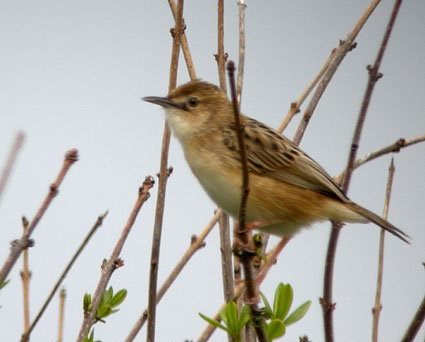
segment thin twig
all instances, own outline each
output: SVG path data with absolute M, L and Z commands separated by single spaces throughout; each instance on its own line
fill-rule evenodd
M 221 252 L 222 274 L 224 298 L 226 302 L 229 301 L 233 298 L 233 290 L 232 257 L 231 249 L 229 216 L 225 213 L 223 213 L 219 221 L 220 247 Z M 224 0 L 218 0 L 217 12 L 217 53 L 215 56 L 217 63 L 220 87 L 226 93 L 226 85 L 225 64 L 227 57 L 224 51 Z M 228 335 L 229 341 L 233 339 Z
M 241 100 L 242 90 L 244 71 L 245 51 L 245 13 L 246 5 L 244 0 L 239 0 L 238 4 L 239 14 L 239 57 L 238 64 L 237 85 L 236 87 L 237 99 L 238 104 L 240 109 L 241 104 Z
M 23 254 L 23 269 L 20 275 L 22 280 L 23 290 L 23 296 L 24 326 L 24 330 L 28 329 L 30 325 L 30 320 L 29 297 L 29 284 L 31 277 L 31 273 L 29 270 L 29 260 L 28 249 L 24 249 Z M 22 217 L 22 221 L 24 232 L 28 227 L 29 221 L 24 217 Z
M 19 240 L 12 241 L 10 253 L 0 272 L 0 283 L 4 282 L 7 276 L 23 250 L 32 246 L 32 242 L 29 239 L 36 226 L 48 208 L 53 199 L 57 195 L 60 185 L 69 169 L 78 159 L 78 153 L 76 149 L 72 149 L 66 153 L 63 165 L 54 183 L 49 186 L 49 191 L 37 213 Z
M 237 103 L 235 84 L 234 75 L 235 67 L 233 61 L 229 61 L 227 64 L 227 68 L 229 77 L 229 83 L 231 88 L 231 92 L 234 115 L 235 124 L 236 128 L 236 132 L 241 159 L 242 179 L 242 190 L 241 201 L 239 209 L 239 231 L 240 237 L 243 243 L 248 243 L 248 238 L 246 232 L 246 206 L 249 193 L 249 173 L 247 161 L 246 148 L 243 139 L 244 127 L 241 123 L 238 102 Z
M 170 138 L 170 131 L 167 123 L 165 122 L 162 142 L 158 194 L 155 213 L 155 219 L 153 232 L 151 256 L 151 262 L 149 280 L 148 305 L 148 320 L 146 342 L 155 342 L 155 330 L 157 294 L 157 283 L 160 248 L 162 229 L 164 211 L 167 180 L 169 175 L 168 170 L 168 157 Z M 183 0 L 179 0 L 177 4 L 177 14 L 175 18 L 175 26 L 173 34 L 173 41 L 170 67 L 169 92 L 176 87 L 178 63 L 179 57 L 181 39 L 183 31 Z
M 264 275 L 264 270 L 267 272 L 274 263 L 272 260 L 274 255 L 277 255 L 284 246 L 282 246 L 282 240 L 274 246 L 267 254 L 265 258 L 266 262 L 262 261 L 260 267 L 260 271 L 258 276 L 261 277 Z M 216 327 L 212 325 L 207 325 L 207 326 L 196 341 L 201 342 L 205 342 L 209 340 L 216 329 Z M 235 287 L 234 297 L 233 300 L 236 300 L 240 298 L 242 293 L 246 288 L 244 282 L 239 282 L 239 285 Z M 218 311 L 213 317 L 216 321 L 221 321 L 220 312 L 225 306 L 228 303 L 224 302 Z M 130 342 L 129 340 L 125 342 Z
M 372 332 L 372 342 L 378 342 L 378 327 L 381 309 L 382 308 L 381 301 L 381 297 L 383 278 L 384 247 L 385 237 L 385 230 L 381 228 L 379 243 L 378 261 L 377 282 L 375 299 L 375 303 L 372 312 L 373 317 Z M 388 215 L 389 205 L 391 193 L 393 178 L 395 170 L 393 159 L 391 159 L 391 163 L 389 169 L 387 184 L 385 201 L 383 214 L 383 218 L 387 219 Z
M 63 341 L 63 337 L 64 317 L 64 309 L 66 296 L 66 292 L 64 288 L 62 288 L 59 295 L 60 302 L 59 305 L 59 311 L 58 330 L 58 335 L 57 342 L 61 342 Z
M 316 107 L 321 97 L 326 89 L 338 67 L 348 52 L 353 48 L 353 44 L 355 39 L 367 20 L 381 0 L 372 0 L 372 1 L 367 8 L 352 30 L 347 36 L 346 38 L 336 50 L 335 55 L 315 91 L 305 111 L 293 140 L 295 144 L 299 144 Z
M 357 159 L 352 167 L 352 171 L 353 170 L 361 166 L 366 163 L 386 154 L 399 152 L 403 148 L 425 141 L 425 134 L 412 138 L 408 139 L 400 138 L 394 143 L 390 145 L 384 147 L 380 149 L 369 153 L 362 157 Z M 333 179 L 336 181 L 334 182 L 340 183 L 343 178 L 345 177 L 346 171 L 345 171 Z
M 6 162 L 1 175 L 0 180 L 0 200 L 8 179 L 14 164 L 16 160 L 17 155 L 20 149 L 21 148 L 25 138 L 25 134 L 22 132 L 18 132 L 15 137 L 15 139 L 10 151 Z
M 225 65 L 227 58 L 227 56 L 224 51 L 224 0 L 218 0 L 218 9 L 217 24 L 218 28 L 217 31 L 218 37 L 217 41 L 218 47 L 218 51 L 215 57 L 217 62 L 220 88 L 225 92 L 227 91 L 226 83 L 225 70 Z
M 350 182 L 351 176 L 363 126 L 369 104 L 374 87 L 377 81 L 381 76 L 379 73 L 379 69 L 388 41 L 390 35 L 401 4 L 401 0 L 396 0 L 391 16 L 389 21 L 377 56 L 373 67 L 368 67 L 369 73 L 369 79 L 361 107 L 353 138 L 346 168 L 347 172 L 342 185 L 343 193 L 347 193 Z M 326 258 L 323 297 L 321 301 L 324 320 L 325 341 L 330 342 L 334 340 L 333 327 L 333 315 L 334 307 L 332 295 L 333 275 L 333 271 L 334 267 L 336 250 L 341 224 L 333 222 L 331 234 L 328 244 L 328 249 Z M 351 37 L 348 41 L 352 42 Z
M 292 119 L 299 111 L 302 104 L 307 97 L 316 85 L 322 78 L 324 74 L 333 60 L 337 49 L 333 49 L 330 55 L 322 67 L 306 89 L 296 101 L 291 103 L 289 110 L 286 116 L 282 122 L 277 129 L 279 132 L 283 132 L 286 128 Z
M 77 342 L 83 342 L 85 337 L 94 323 L 95 321 L 95 315 L 101 299 L 113 272 L 124 264 L 119 258 L 119 256 L 126 240 L 141 208 L 150 196 L 149 190 L 153 187 L 154 183 L 153 177 L 147 176 L 144 181 L 142 186 L 139 188 L 138 197 L 127 221 L 115 246 L 108 261 L 105 260 L 102 264 L 101 276 L 94 294 L 92 297 L 92 309 L 86 314 L 79 332 Z
M 157 299 L 157 306 L 162 298 L 186 265 L 190 259 L 195 253 L 197 251 L 205 245 L 204 241 L 215 225 L 221 216 L 223 211 L 217 210 L 214 216 L 201 233 L 196 239 L 191 242 L 191 244 L 173 270 L 167 278 L 159 290 L 156 297 Z M 148 315 L 147 309 L 145 309 L 142 315 L 138 319 L 127 337 L 126 336 L 125 342 L 132 342 L 135 338 L 147 319 Z
M 234 75 L 235 67 L 233 61 L 229 61 L 227 64 L 227 68 L 234 114 L 235 127 L 241 159 L 242 175 L 242 182 L 241 197 L 238 221 L 239 221 L 237 233 L 238 239 L 246 246 L 249 241 L 248 234 L 246 228 L 246 208 L 249 191 L 249 174 L 245 146 L 243 139 L 244 128 L 240 121 L 239 106 L 237 101 Z M 257 298 L 257 291 L 253 273 L 252 262 L 253 255 L 243 247 L 239 256 L 244 269 L 246 289 L 248 298 Z M 267 341 L 264 326 L 264 320 L 256 302 L 249 304 L 255 331 L 260 342 L 263 342 Z
M 233 276 L 232 269 L 232 254 L 230 232 L 230 227 L 229 216 L 225 213 L 223 213 L 219 221 L 220 249 L 221 255 L 222 275 L 224 299 L 227 302 L 232 300 L 234 292 Z M 227 57 L 224 51 L 224 0 L 218 0 L 217 11 L 217 53 L 215 56 L 217 63 L 220 87 L 226 93 L 226 83 L 225 64 Z M 233 340 L 229 334 L 228 336 L 229 342 Z
M 423 323 L 425 319 L 425 295 L 413 319 L 401 341 L 402 342 L 413 342 Z
M 37 315 L 29 327 L 26 328 L 24 334 L 22 334 L 21 342 L 25 342 L 29 340 L 30 335 L 36 325 L 47 308 L 51 300 L 60 286 L 73 265 L 77 259 L 88 243 L 90 239 L 97 230 L 103 223 L 103 221 L 106 216 L 108 212 L 106 211 L 105 213 L 97 218 L 96 222 L 91 229 L 81 244 L 60 276 Z
M 234 291 L 232 259 L 232 249 L 231 245 L 230 232 L 229 217 L 226 215 L 222 215 L 219 221 L 220 243 L 220 247 L 221 257 L 223 288 L 224 296 L 224 300 L 227 302 L 231 301 L 234 296 Z
M 191 80 L 195 80 L 197 78 L 195 69 L 193 61 L 191 55 L 185 31 L 186 26 L 184 22 L 184 18 L 182 24 L 184 25 L 183 30 L 181 37 L 181 46 L 183 54 L 185 59 L 188 72 Z M 178 16 L 178 12 L 177 7 L 174 1 L 175 0 L 168 0 L 174 19 L 175 21 Z

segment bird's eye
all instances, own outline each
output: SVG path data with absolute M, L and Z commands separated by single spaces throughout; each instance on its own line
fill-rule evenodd
M 192 97 L 188 99 L 188 105 L 193 108 L 197 106 L 199 102 L 199 101 L 196 97 Z

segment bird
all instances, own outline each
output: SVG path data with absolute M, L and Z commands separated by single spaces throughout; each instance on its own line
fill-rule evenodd
M 246 206 L 246 222 L 260 231 L 285 238 L 290 238 L 303 228 L 310 226 L 314 223 L 329 220 L 339 222 L 362 223 L 372 222 L 404 241 L 408 242 L 408 235 L 381 217 L 350 200 L 322 167 L 291 141 L 274 129 L 250 117 L 240 114 L 240 121 L 243 128 L 243 143 L 245 147 L 249 181 L 249 193 Z M 225 92 L 213 84 L 198 79 L 181 85 L 173 90 L 165 97 L 152 96 L 144 97 L 143 100 L 163 107 L 169 128 L 182 146 L 185 158 L 191 170 L 209 197 L 225 212 L 237 221 L 240 207 L 242 190 L 242 167 L 232 103 Z

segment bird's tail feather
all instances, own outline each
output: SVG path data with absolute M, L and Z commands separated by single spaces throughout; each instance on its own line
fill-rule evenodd
M 346 204 L 355 212 L 381 227 L 390 233 L 394 235 L 405 242 L 410 244 L 409 240 L 407 240 L 411 238 L 402 231 L 394 226 L 390 223 L 381 217 L 366 209 L 352 202 Z

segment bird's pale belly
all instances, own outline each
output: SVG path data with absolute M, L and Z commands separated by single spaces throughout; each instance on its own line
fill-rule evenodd
M 317 192 L 300 188 L 268 177 L 250 173 L 250 192 L 248 198 L 246 215 L 248 222 L 261 221 L 269 223 L 260 229 L 278 236 L 292 236 L 299 228 L 309 225 L 313 222 L 327 220 L 329 217 L 328 212 L 328 202 L 333 200 Z M 235 219 L 238 219 L 242 191 L 241 186 L 241 170 L 235 167 L 230 168 L 225 165 L 206 167 L 207 163 L 197 160 L 197 162 L 188 162 L 193 172 L 209 196 L 218 206 Z

